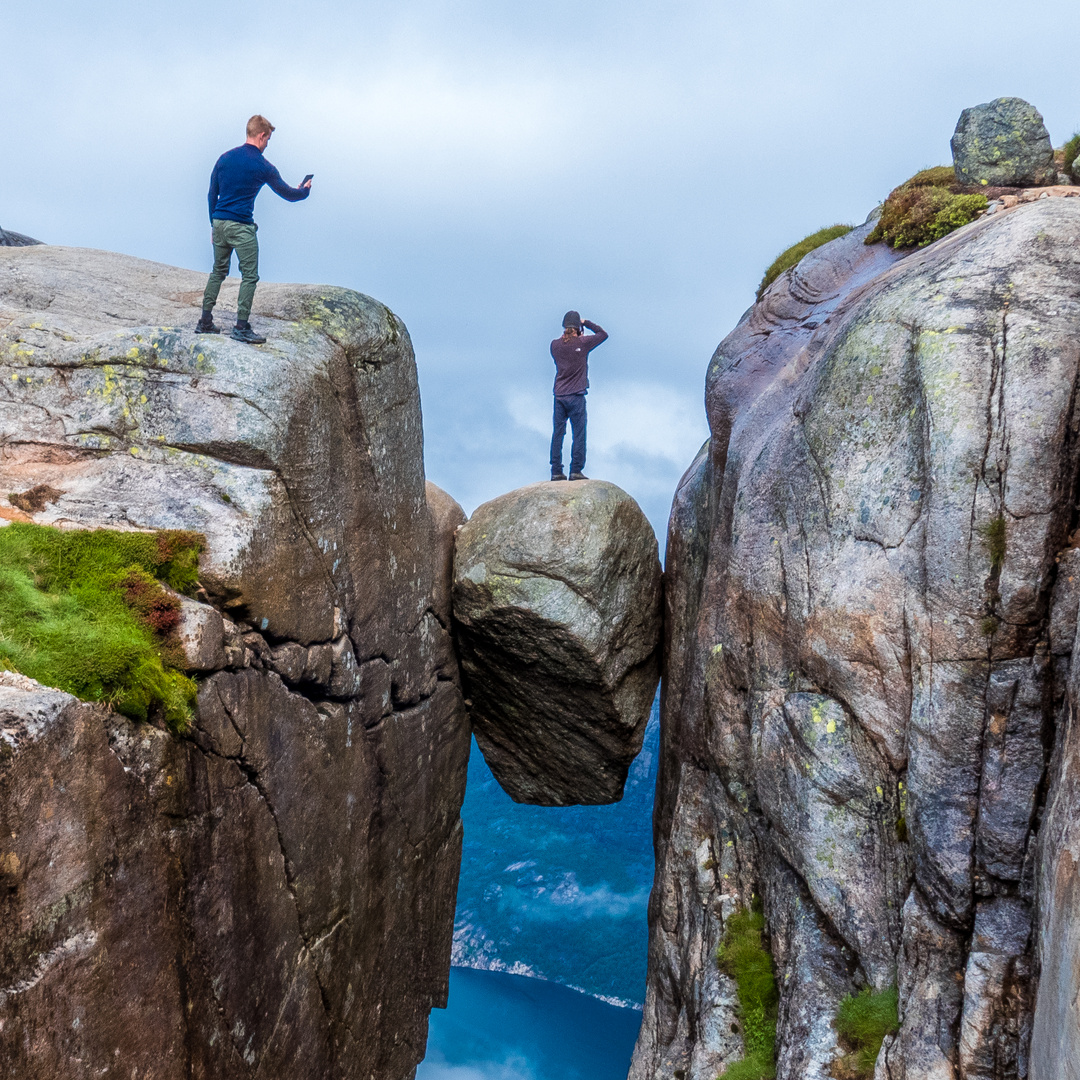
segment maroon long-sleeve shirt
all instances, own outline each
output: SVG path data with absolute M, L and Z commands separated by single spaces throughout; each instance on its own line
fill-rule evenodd
M 608 334 L 598 325 L 588 320 L 583 320 L 582 325 L 593 333 L 588 336 L 581 335 L 567 339 L 557 338 L 551 342 L 550 351 L 556 366 L 556 376 L 553 390 L 555 396 L 568 396 L 588 392 L 588 354 L 608 338 Z

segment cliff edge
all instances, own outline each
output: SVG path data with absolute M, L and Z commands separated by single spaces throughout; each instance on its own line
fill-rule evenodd
M 448 629 L 449 532 L 434 522 L 425 496 L 420 405 L 411 345 L 403 323 L 376 301 L 345 289 L 262 284 L 255 311 L 271 340 L 261 349 L 193 332 L 203 276 L 106 252 L 32 246 L 0 249 L 0 493 L 0 518 L 72 529 L 191 530 L 206 537 L 199 568 L 201 603 L 185 601 L 201 631 L 186 663 L 198 680 L 198 708 L 186 736 L 8 674 L 0 675 L 0 1067 L 6 1077 L 100 1076 L 115 1068 L 160 1077 L 409 1077 L 424 1052 L 427 1012 L 446 996 L 469 736 Z

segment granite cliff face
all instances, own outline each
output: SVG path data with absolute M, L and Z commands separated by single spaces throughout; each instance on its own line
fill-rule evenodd
M 781 998 L 777 1047 L 779 1080 L 828 1078 L 843 1053 L 833 1023 L 841 997 L 862 987 L 899 987 L 901 1028 L 877 1059 L 877 1080 L 1046 1080 L 1079 1077 L 1077 866 L 1076 625 L 1080 562 L 1075 542 L 1080 445 L 1076 395 L 1080 356 L 1080 204 L 1050 197 L 985 218 L 906 258 L 863 242 L 868 225 L 818 250 L 777 281 L 718 349 L 708 369 L 706 403 L 712 436 L 678 487 L 671 516 L 665 594 L 665 674 L 647 1001 L 631 1077 L 711 1080 L 743 1052 L 733 986 L 714 957 L 731 912 L 762 900 Z
M 0 499 L 0 517 L 71 527 L 196 529 L 207 537 L 199 572 L 208 603 L 184 605 L 190 667 L 200 673 L 198 712 L 192 733 L 182 738 L 6 673 L 0 679 L 0 1075 L 32 1079 L 126 1074 L 164 1077 L 408 1077 L 423 1055 L 428 1009 L 445 999 L 461 838 L 460 820 L 469 735 L 448 628 L 453 509 L 435 488 L 436 522 L 425 498 L 420 407 L 412 351 L 405 328 L 387 308 L 346 289 L 260 285 L 255 314 L 272 338 L 262 349 L 191 333 L 202 285 L 200 275 L 102 252 L 33 246 L 0 249 L 0 492 L 52 489 L 35 513 Z

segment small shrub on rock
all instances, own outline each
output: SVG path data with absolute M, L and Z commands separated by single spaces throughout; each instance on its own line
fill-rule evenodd
M 109 530 L 64 530 L 31 524 L 13 524 L 0 530 L 0 669 L 14 670 L 85 700 L 108 703 L 122 713 L 140 721 L 158 715 L 175 730 L 184 731 L 191 720 L 196 685 L 175 667 L 178 652 L 174 634 L 179 621 L 179 602 L 162 587 L 163 582 L 180 591 L 192 591 L 197 584 L 197 561 L 204 542 L 199 534 L 182 532 L 128 533 Z
M 872 1080 L 877 1059 L 886 1036 L 894 1034 L 899 1030 L 898 993 L 896 986 L 884 991 L 874 992 L 867 988 L 859 994 L 845 997 L 839 1007 L 836 1023 L 836 1029 L 850 1052 L 839 1060 L 832 1072 L 839 1080 Z
M 884 241 L 895 249 L 926 246 L 974 220 L 987 209 L 988 201 L 983 194 L 959 192 L 953 167 L 935 167 L 921 171 L 891 192 L 886 200 L 874 229 L 865 240 L 866 245 Z
M 1074 179 L 1080 180 L 1080 168 L 1074 168 L 1080 158 L 1080 132 L 1077 132 L 1067 141 L 1063 149 L 1062 170 Z
M 853 226 L 838 224 L 817 231 L 786 250 L 776 258 L 766 271 L 757 290 L 756 297 L 759 301 L 769 286 L 786 270 L 795 266 L 809 253 L 822 245 L 845 235 L 852 230 Z
M 775 1050 L 777 1015 L 779 998 L 771 957 L 763 942 L 765 922 L 762 912 L 745 910 L 733 914 L 727 921 L 725 936 L 717 951 L 717 959 L 722 971 L 735 981 L 745 1053 L 743 1059 L 728 1066 L 722 1075 L 725 1080 L 772 1080 L 775 1076 Z

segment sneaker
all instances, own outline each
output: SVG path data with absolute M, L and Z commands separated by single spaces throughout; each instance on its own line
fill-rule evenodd
M 560 470 L 560 471 L 552 473 L 551 480 L 554 481 L 566 481 L 567 477 L 565 473 Z
M 195 333 L 200 334 L 220 334 L 221 330 L 212 320 L 206 321 L 200 319 L 195 328 Z
M 585 480 L 589 478 L 580 472 L 572 471 L 569 476 L 569 480 L 574 481 Z
M 265 343 L 267 339 L 253 331 L 249 325 L 242 327 L 238 324 L 231 332 L 231 337 L 235 340 L 254 345 L 259 345 Z

